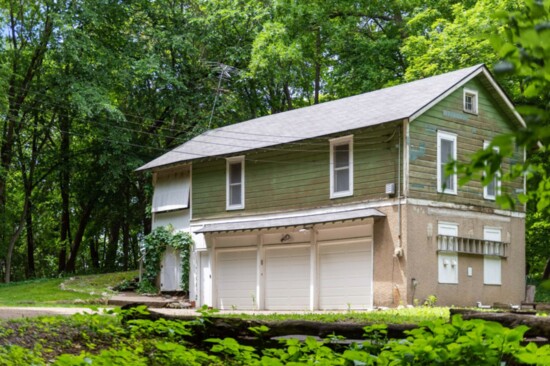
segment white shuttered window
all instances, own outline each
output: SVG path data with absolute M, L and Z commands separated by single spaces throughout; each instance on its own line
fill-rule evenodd
M 152 213 L 171 211 L 185 209 L 189 207 L 190 176 L 188 172 L 173 172 L 171 173 L 158 173 L 154 187 L 153 202 Z

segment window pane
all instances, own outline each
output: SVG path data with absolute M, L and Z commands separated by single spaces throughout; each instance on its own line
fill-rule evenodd
M 340 169 L 335 171 L 335 192 L 339 192 L 348 191 L 349 189 L 349 170 L 350 169 L 346 168 L 344 169 Z
M 442 186 L 441 189 L 445 190 L 454 190 L 454 182 L 453 175 L 446 175 L 445 170 L 445 164 L 441 164 L 441 182 Z
M 242 166 L 240 162 L 238 163 L 234 163 L 230 164 L 230 179 L 229 177 L 230 184 L 237 183 L 241 183 L 241 170 Z
M 344 145 L 340 145 L 334 146 L 334 163 L 336 168 L 349 166 L 349 146 L 350 145 L 346 144 Z
M 442 139 L 441 142 L 441 164 L 445 164 L 450 161 L 453 160 L 453 147 L 454 143 L 452 140 L 448 140 Z
M 231 206 L 236 205 L 240 205 L 242 204 L 241 191 L 241 185 L 239 184 L 234 184 L 236 185 L 231 185 L 229 190 L 230 192 L 230 202 L 229 202 Z
M 497 178 L 495 175 L 492 180 L 486 187 L 486 192 L 487 196 L 492 196 L 490 197 L 496 196 Z
M 446 167 L 446 164 L 454 159 L 453 152 L 454 154 L 454 141 L 450 140 L 441 139 L 440 146 L 440 159 L 441 163 L 440 167 L 440 171 L 441 189 L 454 190 L 454 182 L 453 175 L 447 175 L 445 171 Z
M 472 111 L 473 109 L 473 96 L 471 95 L 466 95 L 465 98 L 465 109 L 469 111 Z

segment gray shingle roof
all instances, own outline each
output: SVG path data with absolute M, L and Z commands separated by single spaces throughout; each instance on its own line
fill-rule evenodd
M 337 133 L 413 117 L 420 113 L 427 107 L 477 75 L 485 69 L 482 64 L 468 68 L 358 95 L 324 103 L 254 119 L 208 131 L 192 139 L 141 167 L 137 170 L 147 170 L 206 157 L 222 156 Z

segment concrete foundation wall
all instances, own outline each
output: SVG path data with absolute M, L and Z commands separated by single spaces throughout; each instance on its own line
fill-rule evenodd
M 404 256 L 396 256 L 395 254 L 399 247 L 399 205 L 377 208 L 387 216 L 383 219 L 376 220 L 374 227 L 374 306 L 381 306 L 394 307 L 407 304 L 407 288 L 405 278 L 406 278 L 407 258 Z M 402 211 L 401 231 L 404 233 L 407 227 L 405 206 L 403 204 Z M 406 243 L 402 241 L 403 249 L 403 253 L 406 253 Z
M 438 297 L 438 305 L 474 306 L 479 301 L 485 304 L 492 304 L 496 302 L 518 304 L 524 299 L 525 289 L 525 231 L 524 218 L 454 209 L 414 205 L 408 204 L 405 209 L 409 218 L 408 230 L 406 231 L 407 287 L 410 294 L 409 304 L 414 296 L 421 304 L 430 294 Z M 458 225 L 458 236 L 470 238 L 483 239 L 484 227 L 501 228 L 502 242 L 508 242 L 507 257 L 501 260 L 501 285 L 484 285 L 484 255 L 458 254 L 458 284 L 444 284 L 438 282 L 438 265 L 437 238 L 439 222 L 453 223 Z M 418 285 L 413 290 L 412 281 L 414 277 Z M 471 267 L 471 276 L 468 275 L 468 267 Z

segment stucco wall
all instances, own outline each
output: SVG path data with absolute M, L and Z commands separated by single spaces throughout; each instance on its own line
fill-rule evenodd
M 399 222 L 398 217 L 399 207 L 397 204 L 392 206 L 376 208 L 387 216 L 383 219 L 376 220 L 374 226 L 374 290 L 374 306 L 381 306 L 394 307 L 407 304 L 407 290 L 405 278 L 407 263 L 407 258 L 404 256 L 398 257 L 394 255 L 399 241 Z M 402 232 L 405 233 L 407 227 L 405 206 L 402 206 Z M 406 253 L 406 244 L 403 240 L 403 252 Z
M 437 296 L 439 305 L 473 306 L 479 301 L 485 304 L 492 304 L 496 302 L 518 304 L 524 299 L 525 287 L 525 244 L 524 235 L 525 231 L 523 218 L 510 216 L 437 207 L 422 206 L 410 204 L 406 206 L 407 215 L 410 219 L 406 237 L 407 247 L 406 251 L 408 279 L 406 284 L 409 290 L 409 304 L 412 300 L 413 290 L 411 283 L 413 277 L 418 283 L 413 296 L 421 302 L 429 295 Z M 500 228 L 502 235 L 502 241 L 510 243 L 507 250 L 507 257 L 502 259 L 502 285 L 483 285 L 483 255 L 458 254 L 458 284 L 442 284 L 438 282 L 437 242 L 438 222 L 446 222 L 458 224 L 458 236 L 472 238 L 483 239 L 484 226 Z M 472 275 L 468 277 L 468 267 L 472 267 Z

